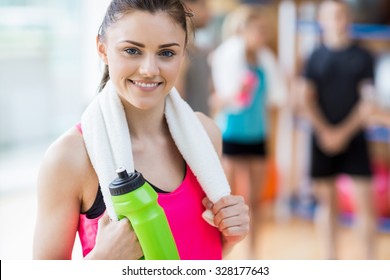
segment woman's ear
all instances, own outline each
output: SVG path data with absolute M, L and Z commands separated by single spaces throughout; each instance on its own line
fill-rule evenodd
M 107 57 L 106 48 L 105 44 L 102 42 L 101 41 L 98 36 L 96 38 L 97 50 L 100 57 L 105 64 L 108 65 L 108 61 Z

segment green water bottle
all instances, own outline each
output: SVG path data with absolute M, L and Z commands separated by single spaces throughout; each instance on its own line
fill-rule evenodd
M 180 259 L 174 239 L 164 211 L 157 201 L 158 194 L 143 177 L 141 173 L 137 172 L 128 174 L 124 168 L 120 168 L 116 171 L 119 176 L 111 183 L 109 187 L 114 208 L 119 220 L 127 216 L 138 238 L 146 260 L 178 260 Z

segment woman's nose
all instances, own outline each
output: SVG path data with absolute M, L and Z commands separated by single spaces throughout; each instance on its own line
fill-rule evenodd
M 153 56 L 146 56 L 143 60 L 140 66 L 139 70 L 140 74 L 147 77 L 151 77 L 155 76 L 159 74 L 159 68 L 158 64 L 156 60 Z

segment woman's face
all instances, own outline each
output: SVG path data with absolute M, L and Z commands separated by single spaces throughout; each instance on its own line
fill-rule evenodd
M 140 109 L 150 109 L 161 103 L 174 85 L 176 79 L 182 62 L 184 58 L 185 42 L 185 31 L 177 24 L 165 13 L 159 13 L 153 14 L 146 12 L 135 11 L 125 15 L 107 29 L 103 42 L 98 42 L 98 53 L 109 68 L 110 78 L 122 99 Z
M 269 28 L 266 23 L 264 19 L 260 18 L 253 18 L 248 22 L 244 28 L 243 33 L 244 38 L 248 49 L 255 51 L 263 47 L 267 44 L 268 38 L 268 33 L 267 29 Z

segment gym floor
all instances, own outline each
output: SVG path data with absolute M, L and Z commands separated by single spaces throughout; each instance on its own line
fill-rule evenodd
M 257 251 L 257 259 L 280 260 L 317 260 L 322 259 L 320 239 L 319 241 L 313 221 L 310 219 L 294 216 L 287 220 L 282 222 L 278 222 L 273 213 L 273 203 L 269 204 L 263 205 L 262 214 L 262 221 L 258 223 L 259 229 L 259 238 Z M 338 241 L 339 250 L 337 259 L 354 260 L 362 259 L 362 253 L 352 227 L 351 226 L 340 223 Z M 375 243 L 376 253 L 376 259 L 386 260 L 390 259 L 390 231 L 378 230 Z M 227 259 L 247 259 L 248 248 L 249 246 L 248 237 L 244 241 L 237 245 L 227 257 Z

